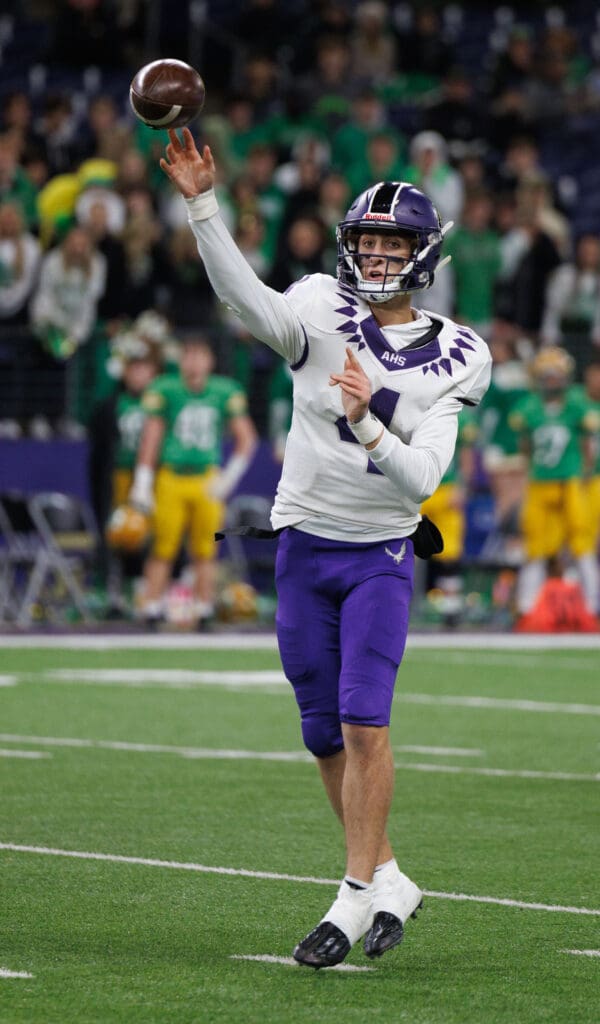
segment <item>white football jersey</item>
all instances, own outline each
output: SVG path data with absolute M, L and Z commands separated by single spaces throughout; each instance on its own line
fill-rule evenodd
M 415 321 L 381 329 L 368 305 L 330 275 L 311 275 L 294 284 L 284 296 L 264 286 L 248 267 L 218 216 L 190 221 L 212 284 L 222 300 L 237 313 L 256 337 L 263 339 L 292 364 L 294 387 L 293 416 L 271 519 L 274 528 L 293 526 L 322 537 L 351 541 L 378 541 L 411 535 L 420 520 L 419 506 L 437 487 L 454 454 L 458 414 L 464 405 L 478 405 L 490 382 L 491 358 L 486 343 L 469 329 L 437 315 L 414 311 Z M 329 374 L 343 372 L 347 346 L 352 349 L 373 385 L 370 410 L 385 428 L 381 441 L 369 452 L 352 434 L 343 409 L 341 388 L 329 385 Z

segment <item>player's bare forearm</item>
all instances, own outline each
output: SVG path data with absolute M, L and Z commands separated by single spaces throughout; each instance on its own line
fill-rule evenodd
M 210 149 L 206 144 L 200 153 L 196 147 L 192 134 L 188 128 L 184 127 L 182 131 L 182 141 L 173 129 L 168 132 L 170 141 L 166 148 L 166 158 L 161 158 L 160 165 L 162 169 L 185 198 L 192 198 L 214 187 L 216 173 L 214 160 Z
M 165 424 L 161 417 L 151 416 L 146 419 L 140 443 L 138 454 L 137 464 L 149 467 L 154 470 L 157 464 L 165 430 Z
M 234 443 L 234 454 L 243 456 L 249 459 L 253 454 L 258 444 L 258 439 L 255 427 L 249 416 L 237 416 L 230 422 L 230 430 Z

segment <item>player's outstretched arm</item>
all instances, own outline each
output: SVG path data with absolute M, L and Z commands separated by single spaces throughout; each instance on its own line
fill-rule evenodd
M 160 165 L 162 169 L 185 198 L 192 198 L 214 187 L 216 172 L 214 160 L 209 146 L 205 145 L 200 153 L 196 146 L 191 131 L 185 126 L 182 131 L 182 141 L 178 136 L 176 131 L 171 128 L 168 132 L 170 141 L 166 148 L 166 158 L 160 158 Z
M 188 203 L 190 222 L 211 283 L 219 299 L 237 313 L 255 337 L 264 341 L 293 365 L 301 358 L 306 340 L 301 323 L 283 296 L 269 288 L 259 280 L 237 247 L 220 219 L 214 216 L 218 210 L 218 204 L 213 192 L 216 176 L 215 164 L 209 147 L 205 145 L 200 153 L 188 128 L 184 128 L 181 141 L 174 130 L 169 130 L 169 143 L 166 149 L 166 158 L 160 159 L 160 166 Z

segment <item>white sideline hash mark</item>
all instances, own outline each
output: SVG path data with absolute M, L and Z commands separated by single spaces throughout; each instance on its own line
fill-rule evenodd
M 13 675 L 0 675 L 0 687 L 8 687 L 17 685 L 18 679 Z
M 0 978 L 7 978 L 5 979 L 13 978 L 30 979 L 34 977 L 31 973 L 23 972 L 12 971 L 4 968 L 0 968 Z
M 168 745 L 68 738 L 29 736 L 10 734 L 0 734 L 0 741 L 38 744 L 69 748 L 103 749 L 126 752 L 158 754 L 172 754 L 193 760 L 249 760 L 269 762 L 313 764 L 314 758 L 305 751 L 258 751 L 227 749 L 182 747 Z M 519 778 L 576 782 L 600 782 L 600 774 L 572 773 L 553 771 L 476 767 L 427 763 L 395 762 L 394 767 L 398 770 L 448 774 L 464 774 L 495 778 Z M 432 752 L 443 748 L 420 748 Z M 453 748 L 448 748 L 445 752 L 450 753 Z
M 566 954 L 581 956 L 585 956 L 593 958 L 600 958 L 600 950 L 587 950 L 567 949 L 563 949 L 559 951 Z
M 252 961 L 298 967 L 300 966 L 296 960 L 291 957 L 286 957 L 270 955 L 230 955 L 228 959 L 237 960 Z M 345 972 L 369 972 L 374 970 L 374 967 L 350 965 L 342 963 L 326 969 Z
M 33 760 L 50 758 L 52 755 L 44 751 L 31 751 L 7 749 L 0 749 L 0 757 L 28 759 Z
M 87 860 L 128 864 L 221 875 L 246 877 L 267 880 L 298 882 L 339 887 L 339 879 L 331 879 L 217 866 L 207 866 L 192 862 L 182 862 L 94 852 L 68 850 L 56 848 L 0 842 L 0 850 L 64 857 Z M 518 908 L 592 916 L 600 916 L 600 909 L 595 909 L 519 901 L 513 899 L 426 890 L 422 890 L 426 896 L 457 901 L 463 901 L 497 905 Z

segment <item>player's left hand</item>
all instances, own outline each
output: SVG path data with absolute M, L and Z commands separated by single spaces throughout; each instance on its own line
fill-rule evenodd
M 343 374 L 330 374 L 329 383 L 331 387 L 339 384 L 342 391 L 342 402 L 346 416 L 349 422 L 357 422 L 366 416 L 372 394 L 371 382 L 350 347 L 347 346 Z

